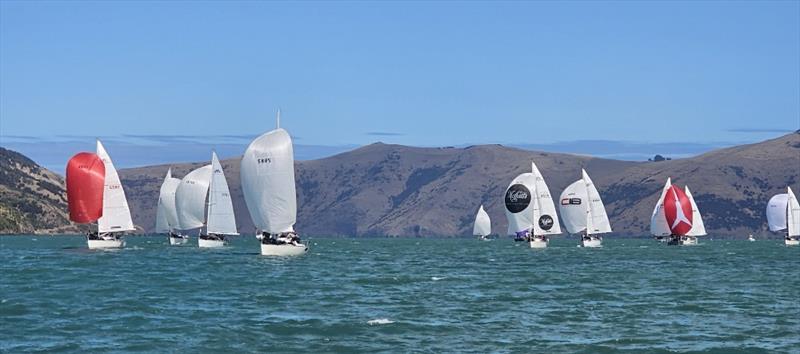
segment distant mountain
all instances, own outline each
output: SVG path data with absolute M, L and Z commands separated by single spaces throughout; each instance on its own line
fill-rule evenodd
M 586 168 L 604 198 L 614 231 L 621 235 L 647 235 L 650 214 L 667 177 L 672 177 L 675 184 L 690 186 L 705 220 L 706 227 L 712 235 L 766 234 L 765 205 L 771 195 L 782 192 L 787 184 L 800 193 L 800 132 L 759 143 L 717 150 L 691 158 L 654 162 L 631 162 L 557 153 L 535 152 L 496 145 L 485 145 L 462 148 L 419 148 L 378 143 L 323 159 L 297 162 L 296 169 L 299 211 L 297 229 L 305 235 L 346 236 L 467 236 L 471 231 L 473 217 L 479 205 L 483 203 L 492 220 L 492 228 L 496 233 L 505 234 L 506 222 L 501 197 L 512 177 L 530 170 L 530 161 L 535 161 L 548 183 L 552 195 L 557 198 L 565 187 L 580 176 L 580 168 Z M 61 177 L 39 166 L 21 154 L 0 148 L 0 233 L 54 233 L 77 232 L 82 228 L 68 222 L 64 183 Z M 208 162 L 190 164 L 162 165 L 120 170 L 120 174 L 136 225 L 149 232 L 153 230 L 158 190 L 168 167 L 172 167 L 174 177 L 180 177 Z M 229 159 L 222 162 L 234 200 L 234 207 L 241 234 L 251 234 L 254 229 L 242 197 L 239 175 L 239 159 Z
M 770 196 L 781 191 L 788 184 L 800 192 L 800 134 L 794 133 L 760 143 L 717 150 L 691 158 L 654 162 L 630 162 L 556 153 L 534 152 L 495 145 L 485 145 L 462 148 L 419 148 L 378 143 L 324 159 L 296 162 L 299 211 L 297 229 L 306 235 L 355 236 L 444 236 L 469 235 L 473 218 L 479 205 L 483 203 L 492 220 L 492 226 L 496 233 L 505 234 L 506 222 L 501 201 L 504 190 L 513 177 L 530 169 L 530 160 L 535 161 L 548 183 L 552 194 L 557 197 L 565 187 L 580 176 L 580 168 L 587 168 L 606 203 L 614 232 L 626 235 L 647 235 L 650 214 L 667 177 L 682 186 L 688 183 L 704 216 L 706 227 L 712 235 L 766 234 L 765 205 Z M 173 167 L 173 176 L 180 177 L 204 163 L 164 165 L 121 170 L 120 174 L 128 196 L 135 223 L 149 231 L 153 229 L 158 189 L 168 167 Z M 251 234 L 254 229 L 241 194 L 239 175 L 239 158 L 222 161 L 234 201 L 234 207 L 241 234 Z
M 33 233 L 55 233 L 76 232 L 80 229 L 68 221 L 68 215 L 64 181 L 60 176 L 41 167 L 26 157 L 14 151 L 0 148 L 0 234 Z

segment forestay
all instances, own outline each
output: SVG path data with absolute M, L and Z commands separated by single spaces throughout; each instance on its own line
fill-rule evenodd
M 104 190 L 103 197 L 103 214 L 98 220 L 98 232 L 102 233 L 130 231 L 135 230 L 131 217 L 129 208 L 124 191 L 117 172 L 110 157 L 99 140 L 97 140 L 97 155 L 103 161 L 105 168 Z
M 227 182 L 221 165 L 215 152 L 212 152 L 212 171 L 209 195 L 207 226 L 207 232 L 211 234 L 237 235 L 237 231 L 231 198 Z
M 475 218 L 473 230 L 473 235 L 480 236 L 486 236 L 491 234 L 491 223 L 489 215 L 487 214 L 482 204 L 479 209 Z
M 769 229 L 774 232 L 781 231 L 787 229 L 787 216 L 789 195 L 786 193 L 781 194 L 777 194 L 770 199 L 767 206 L 766 213 Z
M 182 179 L 176 191 L 176 195 L 175 199 L 179 228 L 185 230 L 199 228 L 203 226 L 205 213 L 206 199 L 208 193 L 212 169 L 212 165 L 207 165 L 192 171 Z
M 292 231 L 295 223 L 297 211 L 292 140 L 287 131 L 279 128 L 262 135 L 255 139 L 247 148 L 242 159 L 241 168 L 241 181 L 244 198 L 254 225 L 259 229 L 271 233 L 279 233 Z

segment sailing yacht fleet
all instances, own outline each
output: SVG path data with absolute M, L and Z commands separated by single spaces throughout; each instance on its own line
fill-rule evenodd
M 602 247 L 602 235 L 613 231 L 599 191 L 584 168 L 581 177 L 565 188 L 558 199 L 559 217 L 545 178 L 532 160 L 529 171 L 515 177 L 505 190 L 503 200 L 509 233 L 518 241 L 526 241 L 530 248 L 546 248 L 551 237 L 562 234 L 561 218 L 567 233 L 580 236 L 579 246 L 590 248 Z M 240 174 L 242 191 L 249 214 L 256 228 L 255 236 L 260 240 L 261 254 L 267 256 L 294 256 L 306 253 L 309 249 L 295 230 L 297 211 L 293 146 L 290 134 L 280 127 L 280 112 L 278 112 L 276 129 L 263 134 L 252 141 L 242 157 Z M 170 245 L 186 245 L 191 231 L 196 230 L 199 248 L 218 248 L 226 245 L 228 236 L 239 235 L 230 191 L 224 171 L 216 153 L 212 150 L 211 163 L 194 169 L 180 179 L 173 177 L 172 168 L 168 169 L 158 193 L 155 232 L 166 234 Z M 66 173 L 69 220 L 79 224 L 89 224 L 92 231 L 87 233 L 87 244 L 90 249 L 122 248 L 125 244 L 123 237 L 126 232 L 135 231 L 125 193 L 111 158 L 98 139 L 95 152 L 79 152 L 67 162 Z M 670 245 L 698 245 L 697 238 L 707 234 L 699 208 L 688 186 L 678 187 L 668 177 L 651 215 L 650 231 L 655 238 Z M 766 214 L 770 232 L 785 232 L 784 243 L 788 246 L 800 246 L 800 203 L 790 187 L 787 192 L 773 196 L 767 205 Z M 491 219 L 481 204 L 474 219 L 473 234 L 483 240 L 491 239 Z

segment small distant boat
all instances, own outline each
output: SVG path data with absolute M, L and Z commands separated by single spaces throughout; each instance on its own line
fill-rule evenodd
M 124 232 L 135 230 L 124 191 L 113 163 L 101 142 L 97 139 L 96 148 L 96 154 L 86 153 L 79 153 L 68 161 L 67 172 L 68 203 L 70 210 L 70 219 L 79 223 L 86 223 L 97 222 L 97 232 L 87 233 L 87 243 L 89 249 L 119 248 L 124 247 L 125 243 L 123 239 Z
M 697 236 L 707 235 L 705 229 L 700 213 L 688 188 L 683 190 L 671 184 L 671 178 L 668 178 L 660 197 L 653 211 L 651 218 L 651 232 L 656 238 L 669 236 L 668 245 L 697 245 Z
M 581 234 L 581 247 L 602 247 L 602 238 L 599 234 L 612 232 L 611 228 L 605 208 L 598 192 L 592 181 L 584 169 L 582 169 L 582 178 L 568 186 L 562 193 L 560 197 L 559 209 L 564 220 L 565 226 L 568 232 L 572 234 Z
M 280 110 L 277 116 L 277 128 L 258 137 L 247 147 L 242 159 L 240 175 L 242 190 L 247 207 L 254 224 L 260 232 L 261 255 L 269 256 L 290 256 L 301 255 L 307 252 L 308 248 L 300 239 L 294 228 L 296 221 L 297 207 L 292 140 L 288 132 L 280 127 Z
M 748 241 L 753 242 L 757 240 L 754 238 L 752 234 L 750 234 L 748 238 Z
M 473 229 L 473 235 L 479 236 L 481 240 L 491 240 L 490 236 L 491 232 L 491 223 L 489 215 L 487 214 L 482 205 L 479 208 L 479 209 L 475 218 Z
M 180 233 L 176 231 L 179 226 L 177 212 L 175 202 L 175 197 L 176 191 L 182 180 L 172 177 L 171 170 L 169 168 L 160 188 L 159 197 L 157 206 L 156 223 L 155 233 L 167 233 L 170 245 L 180 245 L 188 243 L 188 236 Z
M 774 232 L 786 230 L 786 234 L 784 238 L 784 242 L 786 246 L 795 246 L 800 245 L 800 204 L 797 199 L 791 188 L 787 186 L 787 193 L 775 195 L 769 201 L 766 211 L 769 229 Z
M 521 174 L 514 179 L 506 190 L 504 200 L 506 208 L 506 214 L 509 224 L 508 233 L 516 236 L 515 240 L 521 238 L 528 241 L 531 248 L 546 248 L 549 242 L 548 235 L 560 234 L 561 230 L 553 201 L 546 184 L 536 165 L 532 161 L 531 166 L 532 172 Z

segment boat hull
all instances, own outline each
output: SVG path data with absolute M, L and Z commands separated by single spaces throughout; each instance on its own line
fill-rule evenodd
M 678 246 L 693 246 L 698 244 L 698 242 L 697 237 L 689 236 L 684 236 L 682 237 L 675 237 L 671 238 L 667 244 L 669 245 Z
M 786 246 L 800 246 L 800 239 L 796 238 L 792 238 L 794 239 L 785 239 L 784 241 Z
M 268 256 L 296 256 L 304 254 L 307 252 L 308 248 L 306 245 L 301 245 L 283 244 L 279 245 L 271 244 L 261 244 L 261 255 Z
M 542 248 L 546 248 L 548 245 L 548 240 L 546 239 L 534 238 L 529 241 L 530 248 L 538 249 Z
M 87 241 L 89 249 L 114 249 L 123 248 L 125 244 L 125 241 L 121 239 L 111 239 L 107 240 L 103 239 L 91 239 Z
M 588 239 L 582 238 L 581 241 L 581 245 L 582 247 L 586 247 L 593 248 L 602 247 L 602 239 L 594 237 L 592 237 Z
M 188 237 L 168 237 L 170 245 L 183 245 L 187 243 L 188 241 Z
M 206 239 L 198 238 L 198 246 L 201 248 L 217 248 L 225 246 L 226 242 L 223 240 L 218 240 Z

